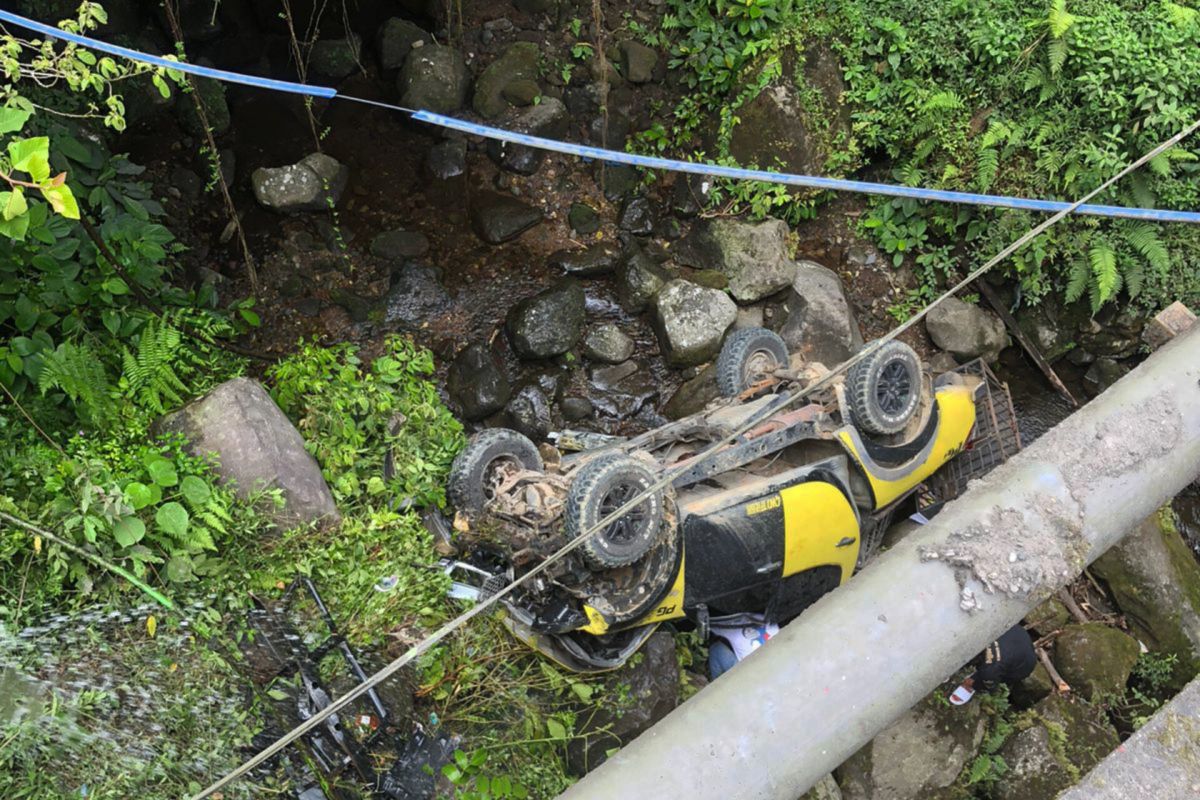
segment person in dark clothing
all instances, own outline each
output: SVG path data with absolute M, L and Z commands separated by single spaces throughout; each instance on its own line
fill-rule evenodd
M 1006 632 L 970 663 L 976 666 L 976 671 L 959 686 L 950 696 L 950 702 L 955 705 L 962 705 L 970 701 L 976 691 L 992 691 L 1001 684 L 1015 685 L 1030 675 L 1036 666 L 1037 658 L 1031 637 L 1019 623 Z

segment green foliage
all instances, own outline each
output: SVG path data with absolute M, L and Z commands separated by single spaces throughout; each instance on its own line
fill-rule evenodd
M 273 397 L 304 434 L 310 451 L 316 458 L 340 503 L 397 504 L 419 506 L 444 503 L 444 481 L 451 461 L 464 442 L 461 426 L 442 404 L 429 377 L 433 371 L 432 355 L 401 336 L 387 338 L 383 353 L 367 365 L 360 359 L 357 347 L 348 343 L 325 348 L 302 342 L 298 352 L 270 370 Z M 392 452 L 391 476 L 384 476 L 387 452 Z
M 469 755 L 460 749 L 453 754 L 453 761 L 442 768 L 442 774 L 455 788 L 455 800 L 521 800 L 529 796 L 528 789 L 505 774 L 490 776 L 483 771 L 488 762 L 488 753 L 480 749 Z

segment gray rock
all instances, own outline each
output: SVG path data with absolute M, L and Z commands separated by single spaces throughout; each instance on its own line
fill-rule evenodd
M 963 361 L 982 356 L 986 361 L 994 361 L 1002 350 L 1011 343 L 1002 321 L 993 313 L 954 297 L 950 297 L 930 312 L 926 318 L 926 328 L 934 344 Z
M 620 230 L 639 236 L 647 236 L 653 233 L 656 217 L 653 205 L 649 199 L 643 196 L 634 196 L 628 198 L 623 202 L 618 219 L 618 226 Z
M 560 138 L 565 135 L 569 118 L 565 106 L 557 98 L 547 97 L 539 104 L 520 110 L 515 110 L 502 121 L 503 128 L 519 133 L 549 138 Z M 527 146 L 489 139 L 487 146 L 488 156 L 503 169 L 520 175 L 532 175 L 540 168 L 545 156 L 545 151 Z
M 593 368 L 590 373 L 590 382 L 595 391 L 591 392 L 590 399 L 596 411 L 605 416 L 620 420 L 629 419 L 649 408 L 659 395 L 659 384 L 645 365 L 631 360 L 615 365 Z
M 831 773 L 825 776 L 807 792 L 801 796 L 798 800 L 844 800 L 839 786 Z
M 331 203 L 337 205 L 348 179 L 349 169 L 330 156 L 320 153 L 312 153 L 296 164 L 275 168 L 259 168 L 252 173 L 251 182 L 256 199 L 263 207 L 282 212 L 311 211 L 327 211 Z
M 620 304 L 624 310 L 631 314 L 640 313 L 651 303 L 662 288 L 673 277 L 640 248 L 635 246 L 624 254 L 617 271 L 617 293 Z
M 612 202 L 616 202 L 634 193 L 641 185 L 641 177 L 635 168 L 629 166 L 607 164 L 598 161 L 595 170 L 596 181 L 603 191 L 605 198 Z
M 594 233 L 600 229 L 601 221 L 596 211 L 591 207 L 582 203 L 574 203 L 568 214 L 568 225 L 577 233 L 586 235 Z
M 611 675 L 612 684 L 627 687 L 623 694 L 629 697 L 628 703 L 585 706 L 576 717 L 576 730 L 580 735 L 567 744 L 567 765 L 573 775 L 583 775 L 603 763 L 609 750 L 628 743 L 647 730 L 673 710 L 679 702 L 680 668 L 675 653 L 675 641 L 669 632 L 662 631 L 654 633 L 641 648 L 641 658 L 634 660 Z
M 837 274 L 814 262 L 802 261 L 796 264 L 797 270 L 785 308 L 787 315 L 780 332 L 791 353 L 801 354 L 806 361 L 817 362 L 832 367 L 847 359 L 863 345 L 862 336 Z
M 737 330 L 749 328 L 759 328 L 764 327 L 764 311 L 762 306 L 740 306 L 738 309 L 738 315 L 734 326 Z
M 998 753 L 1008 767 L 989 794 L 997 800 L 1052 800 L 1100 761 L 1120 743 L 1117 735 L 1102 708 L 1052 695 L 1039 702 L 1032 710 L 1031 719 L 1034 725 L 1009 737 Z
M 431 148 L 426 159 L 426 170 L 433 177 L 439 180 L 447 180 L 464 175 L 466 170 L 466 145 L 465 141 L 455 139 L 441 142 Z
M 784 54 L 780 76 L 740 108 L 730 138 L 730 153 L 740 164 L 804 174 L 824 174 L 829 157 L 848 141 L 851 133 L 849 108 L 842 101 L 844 86 L 841 67 L 835 53 L 826 42 L 816 42 L 804 53 L 805 63 L 797 71 L 794 53 Z
M 546 396 L 538 386 L 528 385 L 519 390 L 508 403 L 505 408 L 511 427 L 536 442 L 544 440 L 552 428 L 550 406 Z
M 1132 631 L 1154 651 L 1173 654 L 1177 659 L 1172 675 L 1172 687 L 1179 689 L 1200 672 L 1200 567 L 1170 513 L 1164 512 L 1148 518 L 1141 526 L 1094 562 L 1092 569 L 1107 585 Z
M 597 243 L 581 250 L 558 250 L 549 257 L 550 267 L 563 270 L 567 274 L 585 277 L 593 277 L 610 273 L 615 269 L 620 259 L 620 253 L 615 246 L 609 243 Z
M 187 439 L 189 452 L 202 457 L 215 456 L 212 466 L 218 479 L 244 499 L 251 499 L 265 489 L 279 489 L 284 502 L 281 509 L 268 502 L 261 510 L 281 525 L 318 522 L 334 524 L 340 520 L 332 495 L 315 460 L 307 451 L 302 437 L 260 384 L 248 378 L 237 378 L 219 385 L 208 394 L 156 423 L 156 432 L 181 434 Z
M 716 399 L 720 394 L 716 379 L 715 365 L 709 363 L 699 374 L 683 383 L 676 391 L 663 407 L 663 413 L 669 420 L 678 420 L 703 410 L 707 405 Z
M 432 44 L 414 49 L 408 56 L 398 78 L 398 87 L 402 104 L 408 107 L 428 110 L 436 113 L 449 114 L 461 108 L 464 103 L 469 85 L 469 73 L 460 53 L 450 46 Z
M 471 422 L 481 420 L 505 407 L 511 395 L 511 388 L 503 367 L 486 344 L 475 343 L 464 348 L 453 361 L 447 373 L 447 390 L 451 398 L 462 410 L 463 417 Z
M 412 262 L 408 262 L 392 275 L 392 284 L 384 300 L 384 322 L 390 324 L 399 324 L 412 328 L 418 328 L 432 316 L 448 308 L 451 303 L 451 299 L 441 283 L 437 269 Z
M 510 309 L 506 319 L 506 328 L 514 349 L 520 357 L 528 359 L 547 358 L 565 353 L 577 343 L 582 335 L 585 317 L 585 296 L 581 285 L 573 279 L 564 279 L 551 288 L 522 301 Z
M 667 283 L 655 297 L 655 327 L 665 360 L 673 366 L 689 366 L 702 363 L 714 357 L 719 350 L 726 331 L 736 321 L 737 311 L 736 304 L 722 291 L 701 287 L 680 278 Z
M 1095 700 L 1122 694 L 1140 652 L 1138 642 L 1127 634 L 1102 622 L 1091 622 L 1068 626 L 1056 639 L 1054 645 L 1054 663 L 1063 679 L 1078 693 Z
M 504 89 L 515 82 L 534 82 L 535 89 L 538 75 L 539 49 L 537 45 L 531 42 L 516 42 L 508 47 L 503 54 L 490 63 L 482 72 L 476 82 L 472 105 L 476 113 L 485 118 L 492 119 L 501 115 L 509 105 L 504 96 Z
M 618 45 L 622 75 L 630 82 L 636 84 L 647 83 L 653 79 L 655 66 L 657 65 L 658 55 L 656 51 L 634 40 L 623 40 Z
M 835 771 L 843 798 L 849 800 L 923 800 L 954 784 L 963 768 L 973 760 L 983 739 L 986 723 L 979 702 L 960 707 L 948 706 L 936 693 L 924 699 L 852 756 Z
M 789 230 L 787 224 L 780 220 L 771 220 L 760 223 L 748 223 L 730 219 L 718 219 L 699 224 L 676 246 L 675 257 L 680 263 L 700 269 L 715 269 L 727 276 L 731 293 L 738 302 L 756 302 L 789 286 L 795 278 L 798 269 L 788 253 L 787 239 Z
M 1100 395 L 1129 372 L 1129 368 L 1111 358 L 1097 358 L 1088 368 L 1084 375 L 1084 387 L 1091 396 Z
M 387 20 L 380 29 L 377 40 L 377 46 L 381 69 L 386 71 L 400 69 L 417 42 L 424 44 L 432 44 L 432 38 L 426 31 L 408 20 L 393 17 Z
M 589 399 L 581 397 L 568 397 L 561 401 L 560 408 L 564 419 L 568 421 L 580 421 L 591 417 L 594 413 L 594 407 L 592 403 Z
M 418 232 L 400 229 L 382 233 L 373 238 L 370 245 L 370 253 L 376 257 L 394 260 L 400 260 L 421 257 L 428 252 L 430 244 L 426 236 Z
M 677 175 L 672 192 L 672 209 L 679 217 L 688 218 L 695 217 L 707 204 L 712 185 L 712 178 L 708 176 L 689 174 Z
M 315 75 L 337 80 L 347 77 L 357 70 L 361 70 L 360 62 L 362 47 L 361 37 L 351 32 L 347 37 L 336 39 L 322 39 L 314 42 L 309 55 L 309 67 Z
M 488 192 L 482 192 L 473 197 L 471 212 L 472 227 L 479 237 L 490 244 L 499 244 L 515 238 L 542 220 L 541 211 L 511 196 Z
M 1011 343 L 1000 317 L 989 311 L 954 297 L 949 297 L 925 316 L 925 328 L 936 345 L 962 361 L 983 357 L 987 361 L 995 361 L 1002 350 Z
M 582 341 L 582 350 L 584 355 L 591 360 L 611 364 L 618 364 L 627 360 L 633 355 L 634 343 L 632 339 L 620 330 L 618 326 L 612 323 L 602 323 L 593 326 L 586 332 Z

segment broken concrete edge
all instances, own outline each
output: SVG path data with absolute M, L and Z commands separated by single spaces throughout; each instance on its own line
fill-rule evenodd
M 845 586 L 829 594 L 748 659 L 679 708 L 562 795 L 570 800 L 676 795 L 702 800 L 730 797 L 793 800 L 920 700 L 1002 633 L 1191 482 L 1200 471 L 1200 364 L 1193 355 L 1200 346 L 1200 328 L 1194 328 L 1165 346 L 1094 401 L 947 506 L 937 518 L 877 560 Z M 995 540 L 975 548 L 969 563 L 946 565 L 920 556 L 963 544 L 953 536 L 974 526 Z M 1042 563 L 1025 572 L 1009 569 L 1012 547 L 1034 535 L 1047 537 Z M 975 600 L 962 610 L 966 591 Z
M 1155 315 L 1145 327 L 1142 333 L 1142 341 L 1152 350 L 1156 350 L 1164 344 L 1195 325 L 1197 317 L 1182 301 L 1176 301 Z
M 1132 797 L 1175 798 L 1193 798 L 1200 795 L 1200 679 L 1195 679 L 1166 705 L 1155 713 L 1148 722 L 1086 775 L 1078 784 L 1059 795 L 1059 800 L 1125 800 Z

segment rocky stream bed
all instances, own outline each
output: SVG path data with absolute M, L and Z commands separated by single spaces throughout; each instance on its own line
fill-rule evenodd
M 390 332 L 406 332 L 434 352 L 445 400 L 469 427 L 510 426 L 539 441 L 564 428 L 615 434 L 638 432 L 698 409 L 717 394 L 710 364 L 726 334 L 741 327 L 766 326 L 811 360 L 834 365 L 896 323 L 890 312 L 916 284 L 911 269 L 895 267 L 856 226 L 863 207 L 854 197 L 832 198 L 802 224 L 733 218 L 707 204 L 705 180 L 659 175 L 455 135 L 413 123 L 400 113 L 347 101 L 313 102 L 311 121 L 302 99 L 247 88 L 200 83 L 220 152 L 217 157 L 256 262 L 261 325 L 243 343 L 272 357 L 289 352 L 302 337 L 361 343 L 369 355 Z M 980 703 L 954 710 L 931 694 L 808 796 L 896 800 L 985 796 L 996 800 L 1052 798 L 1128 735 L 1137 712 L 1123 704 L 1142 648 L 1176 655 L 1169 682 L 1176 689 L 1200 667 L 1200 568 L 1181 535 L 1200 549 L 1200 504 L 1194 491 L 1105 557 L 1071 589 L 1072 609 L 1052 599 L 1026 620 L 1074 690 L 1068 698 L 1055 693 L 1043 666 L 1013 694 L 1008 736 L 995 739 L 1002 712 Z M 563 80 L 573 44 L 594 37 L 592 4 L 568 0 L 463 1 L 448 28 L 440 3 L 361 1 L 345 14 L 318 15 L 312 4 L 294 4 L 296 15 L 320 35 L 308 52 L 307 78 L 350 95 L 439 111 L 541 135 L 624 148 L 631 133 L 649 126 L 651 108 L 683 91 L 666 67 L 666 55 L 635 40 L 627 22 L 654 25 L 661 5 L 603 1 L 605 60 L 584 60 Z M 191 281 L 212 283 L 226 300 L 252 292 L 230 217 L 209 181 L 211 170 L 186 96 L 144 113 L 117 144 L 148 170 L 188 251 L 181 256 Z M 938 370 L 982 355 L 1009 381 L 1025 438 L 1036 437 L 1070 411 L 1023 358 L 995 313 L 955 299 L 904 337 Z M 1140 319 L 1111 311 L 1097 315 L 1047 304 L 1016 311 L 1021 325 L 1082 395 L 1095 394 L 1119 378 L 1142 353 Z M 188 54 L 219 66 L 278 77 L 297 77 L 292 48 L 277 16 L 247 0 L 181 4 Z M 646 657 L 620 677 L 641 700 L 634 714 L 591 722 L 626 742 L 680 702 L 681 672 L 670 637 L 664 632 L 647 645 Z M 168 50 L 162 20 L 138 2 L 110 2 L 105 37 L 155 52 Z M 605 747 L 571 746 L 566 758 L 577 774 L 603 760 Z M 815 87 L 836 99 L 837 63 L 812 77 Z M 738 140 L 748 152 L 772 146 L 773 126 Z M 802 134 L 807 120 L 799 113 L 781 121 Z M 799 170 L 806 153 L 788 153 Z

